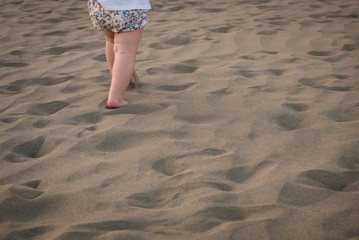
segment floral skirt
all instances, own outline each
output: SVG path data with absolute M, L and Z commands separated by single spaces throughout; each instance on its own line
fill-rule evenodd
M 95 28 L 100 31 L 111 31 L 115 33 L 134 31 L 143 28 L 148 22 L 148 16 L 147 14 L 148 10 L 141 9 L 131 10 L 108 10 L 103 7 L 97 0 L 88 0 L 88 4 L 87 2 L 90 17 Z

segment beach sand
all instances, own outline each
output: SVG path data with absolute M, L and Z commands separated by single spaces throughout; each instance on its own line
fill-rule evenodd
M 153 0 L 150 19 L 137 55 L 136 71 L 142 82 L 137 89 L 129 89 L 124 96 L 131 104 L 112 111 L 104 108 L 111 76 L 104 56 L 104 36 L 94 29 L 88 15 L 86 1 L 7 0 L 1 3 L 0 14 L 0 102 L 0 239 L 164 239 L 219 239 L 274 239 L 359 239 L 359 2 L 355 0 L 337 1 L 244 0 L 208 2 L 204 0 L 188 1 Z

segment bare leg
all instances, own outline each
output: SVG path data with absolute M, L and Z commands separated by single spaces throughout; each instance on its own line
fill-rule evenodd
M 110 31 L 103 31 L 104 34 L 106 39 L 106 50 L 105 50 L 107 62 L 109 66 L 111 72 L 112 74 L 112 70 L 114 62 L 114 33 Z
M 107 105 L 108 107 L 115 108 L 123 106 L 129 103 L 122 98 L 128 86 L 134 70 L 135 63 L 137 50 L 141 40 L 143 34 L 144 28 L 139 29 L 139 30 L 115 34 L 114 35 L 113 47 L 114 59 L 112 66 L 112 74 L 111 85 L 108 98 Z M 111 54 L 109 50 L 107 59 L 111 70 Z M 106 39 L 106 45 L 107 43 L 107 36 L 105 33 Z

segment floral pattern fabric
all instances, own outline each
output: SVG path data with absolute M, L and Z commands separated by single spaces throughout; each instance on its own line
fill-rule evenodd
M 131 10 L 108 10 L 103 7 L 97 0 L 88 0 L 88 7 L 90 16 L 93 24 L 96 29 L 100 31 L 111 31 L 115 33 L 134 31 L 143 28 L 148 22 L 148 16 L 147 14 L 148 10 L 141 9 Z

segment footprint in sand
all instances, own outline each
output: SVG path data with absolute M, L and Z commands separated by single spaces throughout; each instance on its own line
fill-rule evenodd
M 106 55 L 104 54 L 100 54 L 102 55 L 99 55 L 93 58 L 92 59 L 96 61 L 104 62 L 108 61 L 106 59 Z
M 282 76 L 291 72 L 293 72 L 289 69 L 269 69 L 265 70 L 241 70 L 239 71 L 239 75 L 240 75 L 247 78 L 252 78 L 256 77 L 260 75 L 267 75 Z
M 17 145 L 12 149 L 12 153 L 8 154 L 5 158 L 6 161 L 11 162 L 20 162 L 27 161 L 31 159 L 35 159 L 40 158 L 50 153 L 55 150 L 57 144 L 56 140 L 53 139 L 49 137 L 41 136 L 36 138 Z
M 295 183 L 286 183 L 282 188 L 279 193 L 278 196 L 278 200 L 280 203 L 284 203 L 290 205 L 296 205 L 300 206 L 309 205 L 320 201 L 332 195 L 333 193 L 332 191 L 328 191 L 325 189 L 316 188 L 311 188 Z
M 244 221 L 247 217 L 247 213 L 244 209 L 239 207 L 223 206 L 212 206 L 201 210 L 200 210 L 188 218 L 186 222 L 185 228 L 190 231 L 195 232 L 205 232 L 219 225 L 232 222 Z
M 22 86 L 10 84 L 11 85 L 0 86 L 0 93 L 3 94 L 14 94 L 21 93 L 25 86 Z
M 359 235 L 358 231 L 359 227 L 359 221 L 358 223 L 359 215 L 359 211 L 355 208 L 349 208 L 335 213 L 331 216 L 324 219 L 322 223 L 322 229 L 325 234 L 324 240 L 325 239 L 358 239 Z
M 4 239 L 36 239 L 37 237 L 37 236 L 41 239 L 43 234 L 44 234 L 47 232 L 54 231 L 55 228 L 47 225 L 48 226 L 43 226 L 27 228 L 20 230 L 12 231 L 6 235 L 5 235 Z
M 176 7 L 171 7 L 167 9 L 169 12 L 176 12 L 181 10 L 185 8 L 184 6 L 174 6 Z
M 286 74 L 291 72 L 291 70 L 289 69 L 268 69 L 266 70 L 265 71 L 265 72 L 270 73 L 272 75 L 278 76 L 282 76 Z
M 155 42 L 151 43 L 148 47 L 150 48 L 157 49 L 159 50 L 172 48 L 178 46 L 184 46 L 188 45 L 192 42 L 192 38 L 190 35 L 186 35 L 183 34 L 179 35 L 178 35 L 171 38 L 167 38 L 162 40 L 159 42 Z
M 49 125 L 50 123 L 50 121 L 49 120 L 41 119 L 43 120 L 39 120 L 33 123 L 32 126 L 36 128 L 43 128 Z
M 51 115 L 57 112 L 70 105 L 69 103 L 61 101 L 51 101 L 53 102 L 43 103 L 37 104 L 32 106 L 28 111 L 27 113 L 34 115 L 43 116 Z
M 296 130 L 300 128 L 300 125 L 304 119 L 304 117 L 298 113 L 294 112 L 284 111 L 283 112 L 276 114 L 272 117 L 272 122 L 280 128 L 281 130 L 286 131 L 291 131 Z
M 82 137 L 87 136 L 92 132 L 96 131 L 97 127 L 96 129 L 96 126 L 92 126 L 87 128 L 86 128 L 81 131 L 77 134 L 77 137 L 81 138 Z
M 158 189 L 147 192 L 140 193 L 136 193 L 131 195 L 127 198 L 128 203 L 130 206 L 134 206 L 142 208 L 147 208 L 151 209 L 156 208 L 162 208 L 166 206 L 168 204 L 175 199 L 175 195 L 178 195 L 178 191 L 177 193 L 175 188 L 163 188 L 162 189 Z
M 177 64 L 173 64 L 168 66 L 169 73 L 176 74 L 193 73 L 198 67 L 181 63 Z
M 0 60 L 0 68 L 10 67 L 13 68 L 18 68 L 27 66 L 30 64 L 23 62 L 10 62 L 2 60 Z
M 230 169 L 229 169 L 226 175 L 227 175 L 228 179 L 234 182 L 238 183 L 242 183 L 252 176 L 254 174 L 254 170 L 248 167 L 234 167 Z
M 292 110 L 296 112 L 301 112 L 306 111 L 310 108 L 309 107 L 307 104 L 299 103 L 285 103 L 283 104 L 282 105 L 282 106 Z
M 337 74 L 330 74 L 329 76 L 335 77 L 336 79 L 343 80 L 348 79 L 352 76 L 349 75 Z
M 170 46 L 159 42 L 153 42 L 155 43 L 151 43 L 151 44 L 147 46 L 150 48 L 161 50 L 165 49 L 169 49 L 173 47 L 174 46 Z
M 357 182 L 359 181 L 359 172 L 357 171 L 338 172 L 338 173 L 317 169 L 306 171 L 298 175 L 295 183 L 286 183 L 281 190 L 278 196 L 278 201 L 281 202 L 292 205 L 307 205 L 315 203 L 325 199 L 332 195 L 336 192 L 351 191 L 359 191 Z
M 274 29 L 270 29 L 262 31 L 261 31 L 256 34 L 260 35 L 276 35 L 278 32 L 278 30 Z
M 339 172 L 337 173 L 328 171 L 320 170 L 310 170 L 305 172 L 304 172 L 298 176 L 298 182 L 305 184 L 309 186 L 317 187 L 326 189 L 330 189 L 336 191 L 352 191 L 351 184 L 356 183 L 359 179 L 359 171 L 353 171 Z M 357 189 L 353 191 L 359 191 L 359 189 Z
M 44 196 L 44 191 L 46 184 L 41 180 L 34 180 L 21 184 L 14 184 L 9 186 L 5 186 L 6 192 L 0 206 L 0 222 L 9 221 L 15 221 L 21 223 L 26 223 L 31 222 L 35 219 L 44 214 L 57 208 L 58 204 L 62 199 L 58 196 L 54 197 Z M 27 239 L 29 237 L 33 238 L 41 234 L 35 231 L 45 232 L 50 229 L 37 226 L 39 227 L 33 228 L 26 228 L 28 229 L 14 231 L 9 233 L 8 236 L 12 236 L 15 238 L 3 238 L 6 239 Z M 21 228 L 21 226 L 16 228 L 17 229 Z M 32 235 L 25 235 L 30 233 Z
M 71 80 L 75 78 L 75 76 L 74 76 L 68 75 L 70 76 L 63 76 L 65 77 L 57 76 L 46 77 L 39 79 L 35 79 L 30 82 L 35 85 L 48 86 L 52 86 L 67 82 L 67 81 Z
M 55 76 L 32 79 L 22 80 L 17 80 L 7 85 L 3 86 L 0 87 L 0 90 L 4 89 L 10 93 L 15 93 L 19 92 L 28 86 L 34 86 L 38 85 L 43 86 L 52 86 L 60 84 L 68 81 L 76 77 L 74 76 L 68 75 L 70 76 L 63 76 L 65 77 L 59 76 Z
M 344 45 L 342 50 L 349 51 L 353 51 L 359 48 L 359 44 L 357 43 L 355 44 L 346 44 Z
M 312 87 L 316 87 L 320 85 L 324 82 L 325 82 L 325 79 L 323 78 L 315 78 L 305 77 L 300 79 L 297 81 L 305 86 Z
M 309 87 L 319 88 L 332 91 L 343 91 L 343 92 L 347 91 L 351 91 L 354 87 L 349 85 L 351 84 L 347 81 L 342 81 L 345 80 L 350 79 L 350 76 L 346 75 L 338 74 L 331 74 L 329 75 L 324 77 L 312 78 L 305 77 L 298 80 L 300 84 L 302 84 Z
M 44 53 L 42 54 L 49 55 L 60 55 L 66 52 L 77 49 L 81 49 L 83 48 L 79 45 L 72 45 L 74 46 L 62 47 L 55 47 L 49 48 L 41 53 Z
M 207 13 L 216 13 L 223 12 L 227 9 L 221 8 L 200 8 L 200 11 Z
M 172 157 L 173 156 L 162 159 L 161 159 L 155 162 L 152 166 L 153 169 L 167 176 L 173 176 L 182 172 L 187 169 L 190 164 L 189 161 L 188 157 L 184 156 Z
M 177 63 L 179 64 L 164 65 L 166 66 L 149 68 L 146 71 L 147 74 L 151 75 L 155 75 L 163 73 L 176 74 L 183 74 L 192 73 L 198 69 L 198 67 L 190 65 L 183 63 Z
M 24 199 L 30 199 L 28 200 L 34 199 L 38 197 L 44 193 L 44 191 L 38 189 L 42 183 L 41 180 L 35 180 L 20 185 L 16 185 L 9 187 L 8 191 L 13 195 Z
M 53 23 L 54 24 L 59 23 L 64 21 L 64 18 L 63 20 L 60 16 L 59 18 L 52 18 L 44 19 L 45 22 L 49 23 Z
M 194 214 L 194 216 L 199 216 L 211 218 L 216 218 L 220 220 L 229 221 L 238 221 L 243 220 L 246 218 L 246 214 L 244 210 L 243 209 L 239 207 L 223 206 L 212 206 L 214 207 L 209 207 L 203 210 L 201 210 Z
M 165 39 L 163 42 L 164 44 L 176 46 L 182 46 L 190 44 L 192 41 L 192 37 L 188 35 L 184 35 L 182 34 L 180 35 L 174 36 L 173 38 Z
M 192 191 L 204 188 L 208 190 L 211 189 L 227 192 L 232 190 L 232 188 L 229 184 L 214 182 L 192 182 L 184 184 L 172 188 L 164 187 L 150 191 L 146 192 L 142 192 L 133 194 L 127 198 L 128 203 L 130 206 L 134 206 L 142 208 L 153 208 L 157 209 L 170 207 L 174 205 L 178 205 L 184 201 L 186 201 L 185 197 L 182 196 L 188 194 Z
M 231 31 L 233 29 L 237 27 L 233 26 L 223 26 L 221 27 L 216 28 L 212 29 L 209 29 L 209 31 L 216 33 L 227 33 Z
M 358 142 L 354 142 L 350 143 L 346 146 L 343 147 L 342 153 L 339 158 L 337 164 L 341 167 L 350 170 L 354 170 L 359 171 L 359 140 Z
M 253 78 L 258 76 L 262 74 L 263 74 L 263 72 L 258 70 L 241 70 L 239 71 L 239 75 L 240 75 L 247 78 Z
M 4 123 L 12 123 L 17 121 L 22 118 L 18 117 L 2 117 L 4 118 L 0 118 L 0 121 Z
M 326 56 L 330 56 L 334 54 L 333 52 L 329 51 L 310 51 L 306 53 L 313 56 L 317 56 L 321 57 Z
M 192 82 L 189 83 L 180 85 L 162 85 L 157 88 L 158 89 L 164 91 L 174 92 L 187 90 L 188 89 L 195 85 L 197 85 L 196 83 Z
M 98 139 L 99 144 L 95 145 L 97 150 L 103 152 L 117 152 L 128 149 L 143 143 L 144 142 L 153 141 L 157 141 L 154 139 L 159 138 L 166 137 L 166 133 L 162 131 L 125 131 L 109 130 L 104 137 L 102 134 L 95 136 L 95 139 Z
M 220 88 L 222 89 L 215 90 L 209 93 L 212 94 L 219 96 L 222 96 L 229 95 L 233 93 L 231 88 Z
M 86 223 L 74 225 L 70 226 L 69 229 L 64 232 L 59 236 L 55 239 L 93 239 L 97 238 L 105 233 L 110 233 L 105 235 L 105 236 L 116 239 L 139 239 L 137 240 L 148 239 L 143 237 L 143 232 L 149 232 L 148 228 L 157 223 L 156 221 L 146 221 L 142 218 L 139 218 L 131 220 L 121 220 L 105 221 Z
M 81 114 L 73 117 L 72 119 L 74 124 L 78 125 L 79 124 L 95 124 L 99 123 L 102 119 L 103 117 L 101 113 L 99 112 L 88 112 L 90 113 Z
M 15 50 L 11 52 L 8 54 L 15 56 L 22 56 L 27 52 L 20 50 Z
M 190 160 L 192 156 L 200 155 L 215 156 L 221 155 L 227 152 L 223 149 L 220 149 L 208 148 L 198 152 L 181 155 L 175 156 L 170 156 L 166 158 L 161 159 L 155 162 L 152 166 L 153 169 L 167 176 L 173 176 L 181 173 L 185 170 L 191 165 L 191 161 Z
M 52 32 L 47 32 L 41 35 L 46 36 L 64 36 L 69 33 L 67 32 L 69 31 L 50 31 Z
M 277 55 L 278 53 L 278 51 L 257 51 L 259 52 L 254 52 L 248 55 L 244 55 L 240 57 L 243 59 L 252 60 L 257 60 L 262 59 L 271 55 Z
M 359 105 L 357 104 L 355 105 L 337 108 L 326 112 L 323 112 L 322 114 L 337 122 L 347 122 L 354 121 L 359 119 Z
M 252 177 L 257 174 L 257 175 L 269 169 L 270 170 L 273 165 L 273 162 L 269 160 L 265 160 L 261 162 L 256 166 L 243 166 L 233 167 L 224 172 L 222 171 L 218 174 L 224 176 L 228 179 L 236 183 L 240 183 L 240 184 L 244 183 Z

